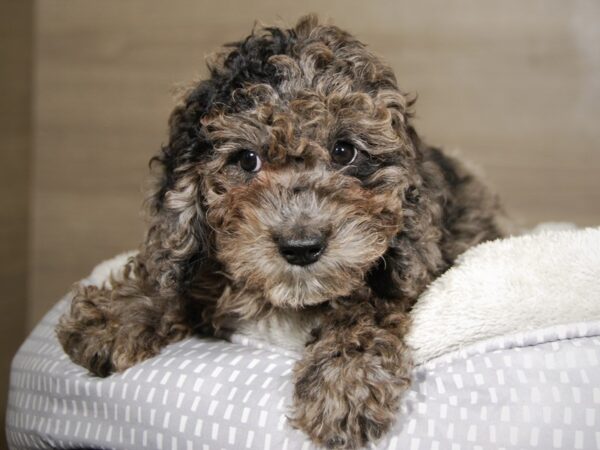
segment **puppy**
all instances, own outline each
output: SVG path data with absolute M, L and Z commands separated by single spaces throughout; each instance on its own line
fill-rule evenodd
M 288 347 L 303 347 L 303 358 L 295 365 L 293 425 L 305 431 L 315 443 L 331 448 L 358 448 L 381 437 L 394 421 L 400 397 L 410 382 L 410 355 L 403 339 L 409 326 L 408 311 L 429 282 L 449 267 L 458 255 L 472 245 L 501 236 L 498 201 L 460 162 L 423 143 L 411 124 L 411 100 L 399 90 L 393 71 L 354 37 L 334 26 L 321 26 L 313 16 L 307 16 L 291 29 L 267 28 L 227 47 L 209 66 L 211 76 L 192 87 L 171 115 L 169 140 L 152 162 L 160 169 L 150 201 L 150 225 L 139 253 L 130 259 L 121 276 L 102 287 L 78 286 L 70 308 L 57 327 L 58 338 L 72 360 L 100 376 L 123 370 L 158 353 L 166 345 L 195 333 L 217 333 L 226 329 L 258 335 Z

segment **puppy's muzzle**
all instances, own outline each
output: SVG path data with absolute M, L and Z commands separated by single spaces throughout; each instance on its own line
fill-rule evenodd
M 326 239 L 321 235 L 306 236 L 308 237 L 281 238 L 278 240 L 279 252 L 287 262 L 293 265 L 304 266 L 314 263 L 320 258 L 324 251 L 326 246 Z

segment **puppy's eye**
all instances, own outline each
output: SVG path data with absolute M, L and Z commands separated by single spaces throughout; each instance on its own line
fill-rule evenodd
M 261 169 L 262 165 L 261 159 L 254 151 L 248 150 L 241 150 L 238 155 L 238 160 L 240 167 L 244 170 L 248 172 L 257 172 Z
M 337 141 L 333 147 L 331 151 L 331 157 L 334 162 L 341 165 L 347 165 L 352 163 L 355 159 L 357 155 L 357 151 L 355 147 L 351 144 L 345 141 Z

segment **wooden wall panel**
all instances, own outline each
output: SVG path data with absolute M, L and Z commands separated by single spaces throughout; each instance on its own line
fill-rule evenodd
M 2 289 L 0 296 L 0 422 L 0 449 L 6 448 L 4 425 L 10 363 L 14 354 L 24 338 L 27 306 L 28 237 L 30 142 L 31 120 L 32 15 L 32 1 L 23 0 L 18 2 L 0 2 L 0 232 L 0 285 Z
M 430 142 L 458 150 L 485 169 L 491 183 L 499 191 L 513 217 L 527 226 L 543 220 L 574 221 L 581 225 L 600 224 L 600 130 L 597 124 L 600 116 L 600 7 L 598 2 L 552 0 L 523 2 L 519 0 L 391 1 L 334 0 L 329 2 L 278 0 L 216 2 L 140 0 L 71 1 L 47 0 L 37 3 L 34 195 L 30 326 L 67 290 L 72 282 L 86 274 L 97 261 L 138 245 L 143 227 L 139 212 L 147 161 L 165 139 L 166 119 L 173 105 L 172 88 L 205 73 L 203 59 L 222 43 L 246 36 L 256 18 L 266 22 L 292 23 L 303 13 L 313 11 L 354 32 L 393 65 L 403 90 L 418 93 L 417 126 Z

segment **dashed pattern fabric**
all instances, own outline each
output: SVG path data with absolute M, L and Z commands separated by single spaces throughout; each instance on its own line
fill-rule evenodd
M 286 419 L 292 394 L 291 375 L 296 355 L 238 336 L 230 342 L 213 338 L 192 338 L 166 348 L 163 353 L 124 372 L 104 379 L 91 376 L 66 358 L 54 335 L 54 327 L 66 304 L 66 298 L 46 316 L 23 345 L 13 361 L 7 417 L 7 433 L 10 449 L 79 448 L 198 450 L 244 449 L 305 450 L 315 448 L 302 433 L 291 428 Z M 600 449 L 600 321 L 560 326 L 488 340 L 430 361 L 414 370 L 412 388 L 404 397 L 394 429 L 372 448 L 393 450 L 408 449 L 592 449 Z

